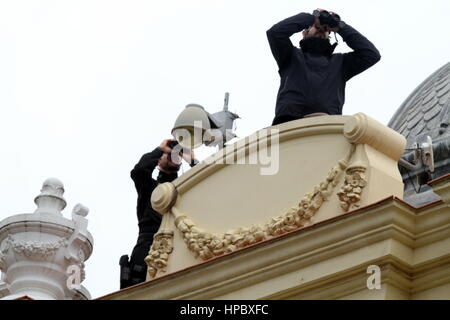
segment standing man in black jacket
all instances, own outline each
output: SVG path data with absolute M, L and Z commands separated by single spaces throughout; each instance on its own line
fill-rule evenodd
M 322 115 L 341 115 L 345 97 L 345 85 L 348 80 L 372 66 L 380 60 L 379 52 L 372 43 L 352 27 L 340 20 L 340 16 L 322 9 L 316 9 L 313 14 L 302 13 L 286 19 L 276 24 L 266 32 L 272 53 L 278 65 L 281 82 L 277 98 L 275 116 L 272 125 L 311 116 Z M 329 39 L 330 31 L 337 32 L 353 51 L 348 53 L 340 54 L 332 54 L 336 45 L 331 45 Z M 300 42 L 300 49 L 294 46 L 290 40 L 290 36 L 303 30 L 303 38 Z M 338 17 L 332 25 L 322 22 L 331 20 L 321 19 L 323 15 Z
M 177 173 L 181 165 L 181 157 L 178 159 L 172 159 L 172 150 L 176 140 L 168 139 L 162 142 L 160 146 L 155 149 L 150 153 L 144 154 L 131 172 L 131 177 L 134 182 L 138 194 L 137 205 L 137 214 L 139 230 L 139 235 L 129 262 L 127 254 L 120 258 L 121 273 L 120 289 L 121 289 L 146 281 L 147 266 L 145 260 L 153 241 L 153 237 L 157 232 L 161 224 L 162 216 L 152 208 L 150 199 L 153 191 L 159 183 L 170 182 L 178 177 Z M 193 166 L 196 161 L 192 150 L 183 149 L 180 155 Z M 159 168 L 159 174 L 156 180 L 152 178 L 153 172 L 157 165 Z

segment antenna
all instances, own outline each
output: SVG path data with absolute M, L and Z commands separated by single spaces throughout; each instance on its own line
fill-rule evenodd
M 229 92 L 226 92 L 225 94 L 224 101 L 224 105 L 223 109 L 224 111 L 228 111 L 229 96 Z
M 236 136 L 233 131 L 233 125 L 235 120 L 239 118 L 238 114 L 233 113 L 228 110 L 229 98 L 230 95 L 229 92 L 226 92 L 224 98 L 224 103 L 223 110 L 209 115 L 209 118 L 212 119 L 217 128 L 221 135 L 221 139 L 207 143 L 204 145 L 211 146 L 219 145 L 219 148 L 223 148 L 226 142 L 232 139 Z

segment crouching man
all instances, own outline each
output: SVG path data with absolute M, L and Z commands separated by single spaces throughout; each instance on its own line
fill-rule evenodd
M 161 224 L 162 216 L 152 208 L 150 199 L 153 191 L 159 183 L 170 182 L 178 177 L 178 172 L 181 166 L 181 158 L 185 159 L 192 167 L 196 161 L 192 150 L 183 149 L 176 160 L 172 158 L 172 150 L 178 143 L 174 140 L 169 139 L 163 141 L 160 146 L 155 149 L 151 152 L 143 155 L 131 172 L 131 177 L 134 182 L 138 196 L 137 199 L 137 215 L 139 231 L 137 242 L 132 252 L 129 262 L 127 254 L 120 258 L 121 273 L 120 286 L 121 289 L 146 281 L 147 266 L 144 260 L 148 254 L 153 241 L 153 237 L 157 232 Z M 156 181 L 152 176 L 153 172 L 158 165 L 159 173 Z

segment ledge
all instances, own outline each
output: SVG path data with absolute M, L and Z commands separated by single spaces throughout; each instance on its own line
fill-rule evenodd
M 432 187 L 434 193 L 435 193 L 439 196 L 440 196 L 443 201 L 448 204 L 450 203 L 450 173 L 433 180 L 427 183 Z
M 248 285 L 276 277 L 293 269 L 297 269 L 363 248 L 370 244 L 394 238 L 398 241 L 410 244 L 414 240 L 404 236 L 405 232 L 398 233 L 399 228 L 393 229 L 392 221 L 399 213 L 412 221 L 414 216 L 406 205 L 394 198 L 390 197 L 366 207 L 348 213 L 242 249 L 232 253 L 212 259 L 202 263 L 161 277 L 99 298 L 100 300 L 115 299 L 213 299 L 232 291 L 241 286 L 244 281 Z M 412 233 L 405 230 L 407 235 Z M 190 281 L 184 281 L 188 277 Z M 248 297 L 252 299 L 258 297 Z

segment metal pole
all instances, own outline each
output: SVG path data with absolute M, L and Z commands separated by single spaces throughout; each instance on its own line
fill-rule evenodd
M 224 111 L 228 111 L 229 95 L 228 91 L 227 93 L 226 91 L 224 101 L 224 105 L 223 109 Z

